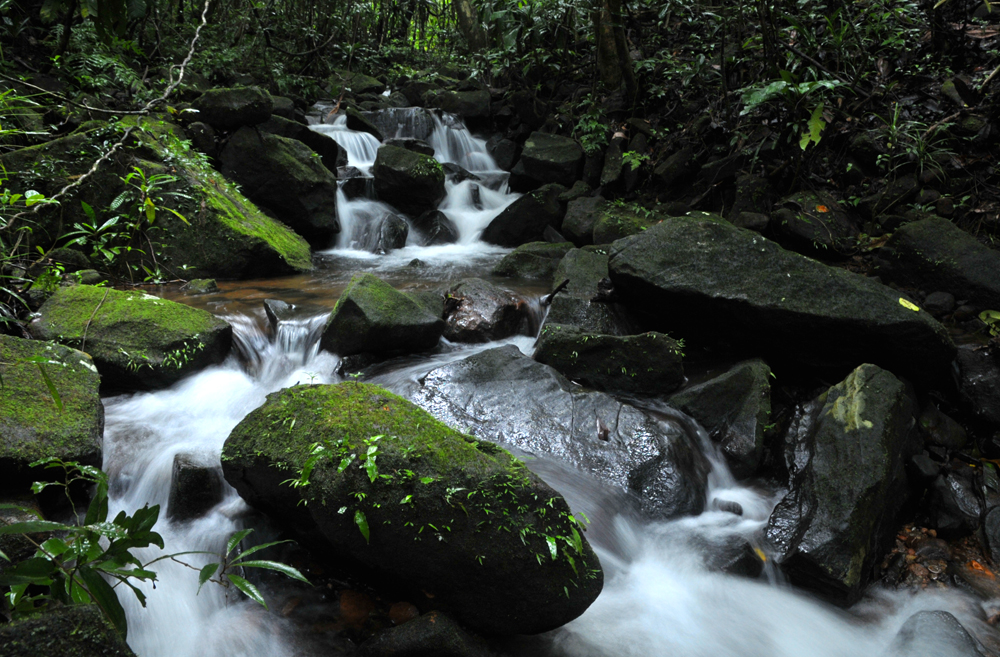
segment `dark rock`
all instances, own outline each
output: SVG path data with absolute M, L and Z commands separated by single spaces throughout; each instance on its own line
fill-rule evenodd
M 789 429 L 786 462 L 790 477 L 790 491 L 778 504 L 770 516 L 765 535 L 777 552 L 779 561 L 792 582 L 836 600 L 850 603 L 858 599 L 871 576 L 873 567 L 894 537 L 898 514 L 907 494 L 904 464 L 919 448 L 909 431 L 913 420 L 912 402 L 903 383 L 887 371 L 866 363 L 812 402 L 801 420 Z
M 568 203 L 583 197 L 590 196 L 592 189 L 589 184 L 582 180 L 578 180 L 569 190 L 560 195 L 559 200 L 563 203 Z
M 534 131 L 525 142 L 520 158 L 512 171 L 511 185 L 517 191 L 526 191 L 534 186 L 556 183 L 568 188 L 580 179 L 584 156 L 583 148 L 573 139 Z M 517 178 L 525 178 L 530 182 L 524 183 L 516 183 Z
M 424 102 L 423 100 L 424 96 L 427 92 L 440 88 L 436 82 L 422 81 L 413 81 L 406 84 L 402 87 L 400 91 L 406 98 L 410 106 L 419 107 L 423 106 Z
M 770 226 L 778 241 L 788 248 L 809 255 L 819 255 L 829 257 L 849 252 L 855 247 L 859 231 L 854 221 L 833 196 L 826 192 L 801 192 L 778 201 L 780 209 L 771 214 Z
M 744 175 L 737 178 L 734 202 L 729 211 L 729 217 L 734 219 L 741 213 L 746 212 L 766 215 L 771 211 L 774 199 L 774 193 L 768 180 L 763 177 L 752 175 Z
M 764 432 L 770 416 L 770 368 L 762 361 L 757 359 L 739 363 L 720 376 L 689 387 L 666 399 L 668 403 L 698 421 L 721 447 L 731 470 L 736 477 L 743 478 L 753 475 L 760 463 L 764 445 Z
M 456 225 L 442 212 L 438 210 L 430 210 L 418 216 L 414 221 L 414 225 L 425 236 L 425 245 L 449 244 L 457 242 L 459 235 Z
M 749 212 L 740 212 L 733 217 L 732 221 L 733 225 L 760 233 L 763 233 L 769 227 L 770 217 L 764 214 Z
M 500 261 L 490 273 L 495 276 L 530 279 L 551 279 L 560 261 L 573 247 L 572 243 L 554 244 L 542 241 L 538 241 L 521 245 L 505 256 Z
M 941 317 L 953 311 L 956 305 L 956 299 L 951 293 L 938 291 L 928 294 L 923 303 L 925 309 L 936 317 Z
M 561 230 L 566 237 L 578 246 L 585 246 L 593 243 L 593 232 L 599 218 L 603 215 L 607 202 L 601 197 L 594 197 L 584 196 L 568 202 L 566 213 L 563 220 Z
M 184 284 L 180 289 L 187 295 L 195 295 L 210 294 L 219 292 L 218 285 L 214 279 L 193 279 Z
M 346 124 L 349 129 L 361 132 L 365 132 L 371 134 L 381 143 L 384 139 L 384 135 L 369 119 L 356 109 L 348 107 L 344 112 L 346 116 Z
M 620 182 L 623 171 L 623 153 L 626 148 L 626 142 L 623 136 L 611 140 L 605 152 L 604 157 L 603 166 L 600 178 L 600 187 L 614 187 Z
M 0 626 L 0 644 L 4 657 L 36 657 L 40 655 L 68 657 L 135 657 L 124 638 L 108 621 L 97 605 L 73 605 L 64 607 L 54 607 L 44 614 Z
M 339 168 L 347 166 L 348 162 L 347 152 L 329 135 L 312 130 L 306 125 L 277 116 L 273 116 L 268 121 L 260 126 L 258 130 L 301 142 L 318 155 L 326 168 L 333 173 L 337 173 Z
M 973 237 L 944 218 L 933 217 L 905 225 L 895 232 L 882 249 L 889 265 L 879 271 L 879 275 L 901 284 L 933 289 L 944 289 L 958 297 L 985 308 L 1000 308 L 1000 253 L 981 244 Z
M 951 613 L 944 611 L 920 611 L 911 616 L 904 624 L 882 657 L 939 657 L 945 655 L 952 657 L 985 657 L 980 644 Z
M 917 422 L 926 443 L 954 450 L 960 449 L 965 446 L 967 439 L 965 430 L 955 420 L 941 412 L 934 403 L 929 403 L 919 416 Z
M 494 160 L 500 169 L 509 172 L 514 165 L 520 153 L 520 150 L 516 143 L 509 139 L 504 138 L 500 135 L 494 135 L 486 144 L 487 152 Z
M 279 219 L 301 235 L 315 247 L 328 247 L 339 230 L 336 207 L 337 184 L 334 175 L 314 157 L 313 152 L 301 142 L 267 133 L 261 134 L 251 128 L 241 128 L 230 139 L 221 155 L 222 173 L 238 184 L 251 200 L 271 210 Z
M 1000 428 L 1000 362 L 986 349 L 976 349 L 969 346 L 964 346 L 958 349 L 956 361 L 958 365 L 958 381 L 960 395 L 977 418 L 988 423 L 995 428 Z
M 470 634 L 447 615 L 439 612 L 431 612 L 395 627 L 380 631 L 361 645 L 358 651 L 362 657 L 488 657 L 492 654 L 483 640 Z
M 170 491 L 166 516 L 172 520 L 181 522 L 201 517 L 223 499 L 223 478 L 218 466 L 207 459 L 200 459 L 190 454 L 179 453 L 174 457 Z
M 709 553 L 707 565 L 710 569 L 718 570 L 727 574 L 755 579 L 762 575 L 764 563 L 751 543 L 742 537 L 734 537 L 724 546 L 713 546 L 713 550 Z
M 138 292 L 122 292 L 108 288 L 77 285 L 58 290 L 39 310 L 39 316 L 28 327 L 34 338 L 79 345 L 93 357 L 93 362 L 101 376 L 102 390 L 132 390 L 165 387 L 206 366 L 220 363 L 227 356 L 232 340 L 232 326 L 206 311 Z
M 425 98 L 425 103 L 429 103 L 442 110 L 462 117 L 466 119 L 487 119 L 490 115 L 490 106 L 491 100 L 489 92 L 485 90 L 471 91 L 442 91 L 431 91 Z
M 474 628 L 496 634 L 536 633 L 554 629 L 580 615 L 599 594 L 603 581 L 600 564 L 584 538 L 558 545 L 555 559 L 550 557 L 548 536 L 579 536 L 566 501 L 508 452 L 451 429 L 411 403 L 379 387 L 361 383 L 297 386 L 269 395 L 267 401 L 241 421 L 226 440 L 221 460 L 226 478 L 247 501 L 314 547 L 313 554 L 341 564 L 346 558 L 426 593 L 428 602 Z M 319 440 L 331 447 L 336 458 L 320 460 L 311 472 L 311 486 L 295 488 L 280 483 L 302 469 L 310 455 L 310 446 Z M 367 455 L 348 467 L 337 467 L 358 440 L 367 445 Z
M 570 281 L 565 291 L 555 296 L 551 303 L 546 319 L 549 323 L 575 327 L 584 332 L 611 335 L 626 335 L 632 332 L 631 323 L 623 309 L 616 304 L 597 300 L 601 292 L 601 281 L 608 278 L 608 258 L 605 247 L 589 246 L 582 249 L 573 249 L 564 256 L 554 273 L 553 282 L 557 285 L 566 280 Z
M 517 334 L 522 324 L 527 318 L 527 307 L 523 299 L 511 292 L 478 278 L 469 278 L 450 288 L 446 294 L 444 338 L 457 342 L 487 342 L 504 338 Z
M 27 277 L 34 279 L 41 275 L 50 268 L 57 268 L 66 273 L 71 273 L 83 270 L 92 269 L 93 265 L 85 254 L 77 250 L 69 248 L 55 248 L 47 251 L 43 257 L 31 265 L 27 271 Z
M 911 462 L 912 466 L 911 473 L 916 480 L 924 485 L 930 484 L 937 478 L 941 471 L 941 464 L 934 460 L 925 452 L 912 457 Z
M 594 225 L 592 235 L 594 244 L 609 244 L 622 238 L 642 232 L 663 219 L 664 217 L 637 204 L 608 203 L 602 206 L 602 212 Z
M 282 96 L 272 96 L 272 114 L 288 120 L 305 124 L 304 115 L 296 109 L 294 101 L 290 98 Z
M 447 179 L 456 184 L 460 183 L 466 180 L 481 181 L 481 178 L 458 165 L 453 163 L 443 163 L 442 166 L 446 174 Z M 478 193 L 478 186 L 474 188 Z M 478 202 L 476 206 L 482 206 Z
M 561 224 L 566 207 L 558 201 L 558 196 L 566 190 L 563 186 L 556 184 L 547 184 L 520 197 L 494 218 L 482 233 L 481 238 L 485 242 L 507 247 L 514 247 L 531 242 L 540 240 L 547 226 L 557 226 Z
M 567 239 L 558 231 L 550 225 L 545 227 L 542 236 L 543 240 L 550 243 L 566 243 Z
M 551 114 L 547 104 L 530 91 L 522 90 L 510 94 L 507 99 L 519 120 L 533 130 L 539 130 Z
M 687 435 L 675 425 L 664 423 L 635 408 L 618 402 L 604 393 L 584 391 L 551 368 L 526 357 L 514 345 L 490 349 L 430 371 L 419 383 L 404 383 L 402 393 L 450 425 L 465 427 L 471 435 L 539 457 L 553 457 L 590 473 L 619 490 L 637 495 L 635 501 L 642 513 L 651 518 L 667 518 L 700 512 L 704 505 L 704 491 L 707 469 L 704 460 Z M 606 440 L 599 436 L 599 419 L 608 429 Z
M 445 174 L 441 164 L 431 157 L 393 146 L 381 146 L 378 151 L 372 171 L 378 198 L 411 216 L 416 216 L 435 207 L 445 197 Z
M 938 476 L 931 488 L 928 509 L 930 520 L 941 536 L 960 536 L 975 530 L 979 525 L 983 510 L 982 502 L 976 490 L 975 473 L 968 467 L 956 467 L 952 464 L 947 472 Z
M 198 118 L 203 122 L 221 130 L 232 130 L 245 126 L 252 126 L 263 123 L 271 117 L 273 104 L 270 94 L 256 87 L 211 89 L 191 103 L 198 112 Z
M 877 220 L 882 214 L 899 211 L 915 199 L 920 187 L 916 177 L 912 175 L 904 175 L 888 183 L 884 191 L 862 198 L 857 207 L 867 218 Z
M 382 143 L 387 146 L 393 146 L 403 148 L 430 157 L 434 157 L 434 149 L 425 141 L 421 139 L 407 138 L 391 138 L 386 140 Z
M 293 317 L 293 305 L 281 300 L 273 299 L 264 299 L 263 304 L 271 335 L 275 335 L 281 322 Z
M 380 81 L 362 73 L 339 69 L 334 70 L 330 78 L 330 83 L 333 90 L 337 91 L 336 97 L 341 92 L 347 90 L 356 96 L 372 93 L 376 94 L 380 94 L 385 90 L 386 85 Z
M 1000 507 L 995 507 L 986 514 L 983 529 L 990 555 L 994 563 L 1000 563 Z
M 186 127 L 186 131 L 191 140 L 193 147 L 211 158 L 218 158 L 219 150 L 215 131 L 209 124 L 202 122 L 195 122 L 190 124 Z
M 733 227 L 724 222 L 675 218 L 663 221 L 644 232 L 615 242 L 610 251 L 609 273 L 616 290 L 628 308 L 649 318 L 651 328 L 679 335 L 716 335 L 721 327 L 741 326 L 739 333 L 725 329 L 726 338 L 774 357 L 816 364 L 855 365 L 866 362 L 882 363 L 923 380 L 936 381 L 948 375 L 955 350 L 946 330 L 926 312 L 913 310 L 901 304 L 899 294 L 875 281 L 841 269 L 832 268 L 784 249 L 755 233 Z M 780 344 L 780 351 L 766 349 L 767 344 Z
M 335 306 L 325 326 L 320 344 L 322 348 L 342 356 L 364 353 L 387 355 L 424 351 L 435 348 L 444 329 L 444 321 L 428 312 L 410 297 L 398 291 L 371 274 L 357 274 L 352 279 Z
M 674 183 L 693 170 L 694 166 L 694 150 L 689 146 L 685 146 L 680 150 L 672 154 L 654 168 L 653 174 L 661 183 L 669 188 Z
M 408 237 L 409 227 L 405 219 L 395 214 L 387 213 L 380 218 L 372 227 L 372 237 L 373 243 L 369 250 L 373 253 L 382 255 L 393 249 L 404 248 Z

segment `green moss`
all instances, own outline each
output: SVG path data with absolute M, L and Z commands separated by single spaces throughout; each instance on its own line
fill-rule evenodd
M 664 219 L 663 215 L 646 209 L 636 204 L 611 203 L 606 205 L 604 211 L 598 219 L 594 226 L 593 237 L 595 244 L 607 244 L 619 239 L 642 232 Z

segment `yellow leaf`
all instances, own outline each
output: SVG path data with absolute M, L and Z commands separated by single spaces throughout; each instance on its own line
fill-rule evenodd
M 899 300 L 900 305 L 908 309 L 915 311 L 920 311 L 919 307 L 913 303 L 901 297 Z
M 759 547 L 755 547 L 754 550 L 755 554 L 759 557 L 761 561 L 765 562 L 767 561 L 767 557 L 763 550 Z

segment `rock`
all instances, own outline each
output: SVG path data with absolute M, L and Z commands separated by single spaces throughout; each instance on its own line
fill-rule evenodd
M 601 281 L 608 278 L 608 257 L 605 247 L 589 246 L 582 249 L 574 249 L 568 252 L 559 263 L 553 278 L 555 286 L 566 280 L 570 281 L 566 290 L 553 298 L 545 322 L 574 327 L 584 332 L 611 335 L 626 335 L 633 332 L 626 312 L 618 304 L 596 300 L 601 290 Z
M 554 244 L 542 241 L 535 241 L 519 246 L 501 259 L 490 273 L 495 276 L 529 279 L 551 279 L 560 261 L 574 246 L 570 243 Z
M 593 244 L 594 227 L 603 214 L 608 204 L 602 197 L 592 197 L 584 196 L 568 202 L 565 216 L 562 223 L 561 232 L 571 241 L 578 246 Z
M 903 285 L 943 290 L 983 308 L 1000 308 L 1000 253 L 981 244 L 973 237 L 947 220 L 939 217 L 933 217 L 904 225 L 894 232 L 882 250 L 888 265 L 878 271 L 880 276 Z
M 947 468 L 932 484 L 926 509 L 931 522 L 941 536 L 955 537 L 964 535 L 975 530 L 979 525 L 984 510 L 982 500 L 977 492 L 976 473 L 966 465 L 959 466 L 952 462 Z
M 466 180 L 481 181 L 480 177 L 470 172 L 457 164 L 447 162 L 442 164 L 447 180 L 453 183 L 457 184 Z M 479 189 L 478 185 L 473 187 L 477 196 L 477 200 L 476 205 L 478 210 L 481 204 L 478 200 Z
M 764 215 L 770 213 L 774 199 L 770 182 L 764 177 L 752 175 L 744 175 L 737 178 L 734 202 L 729 211 L 728 217 L 733 220 L 743 212 Z M 739 225 L 734 221 L 734 225 Z
M 337 174 L 339 168 L 348 166 L 348 159 L 347 152 L 329 135 L 311 129 L 306 125 L 277 116 L 272 116 L 268 121 L 259 127 L 260 131 L 299 141 L 319 156 L 323 164 L 330 172 Z
M 393 146 L 381 146 L 378 151 L 372 172 L 374 176 L 375 189 L 379 199 L 411 216 L 416 216 L 428 210 L 433 210 L 445 195 L 445 174 L 441 165 L 434 158 L 405 149 Z
M 434 611 L 404 623 L 401 626 L 382 630 L 366 641 L 359 648 L 359 654 L 364 657 L 488 657 L 492 654 L 483 640 L 468 633 L 446 614 Z
M 231 137 L 220 157 L 223 174 L 238 184 L 251 200 L 271 210 L 279 219 L 305 238 L 311 244 L 319 248 L 328 247 L 340 229 L 337 214 L 336 202 L 337 184 L 335 176 L 316 158 L 311 150 L 301 142 L 267 133 L 261 134 L 250 128 L 242 128 Z
M 762 234 L 768 227 L 770 222 L 770 217 L 765 214 L 749 212 L 740 212 L 733 217 L 732 222 L 734 226 L 754 231 Z
M 937 318 L 939 318 L 953 311 L 956 306 L 956 299 L 951 293 L 938 291 L 928 294 L 923 303 L 925 309 Z
M 391 250 L 405 247 L 410 227 L 403 218 L 395 214 L 387 213 L 372 226 L 372 243 L 369 249 L 372 253 L 383 255 Z
M 353 276 L 334 308 L 325 326 L 320 343 L 321 347 L 342 357 L 362 353 L 389 355 L 426 351 L 436 346 L 444 329 L 444 321 L 428 312 L 412 298 L 396 290 L 373 275 L 365 273 Z
M 991 354 L 989 349 L 975 349 L 968 346 L 964 346 L 958 349 L 956 361 L 958 365 L 958 384 L 960 396 L 978 420 L 984 421 L 996 429 L 1000 429 L 1000 360 Z
M 193 279 L 184 284 L 180 289 L 187 295 L 197 295 L 219 293 L 218 285 L 214 279 Z
M 82 352 L 57 344 L 0 335 L 0 379 L 3 385 L 0 400 L 0 486 L 6 493 L 26 493 L 34 480 L 61 480 L 60 472 L 38 468 L 28 468 L 29 464 L 41 458 L 54 457 L 97 467 L 101 465 L 104 418 L 104 410 L 99 394 L 100 378 L 90 356 Z M 35 364 L 27 361 L 36 358 L 45 358 L 45 364 Z M 58 399 L 53 396 L 52 389 L 56 391 Z
M 615 489 L 634 495 L 634 504 L 646 517 L 662 519 L 698 513 L 703 509 L 707 466 L 688 436 L 675 425 L 662 422 L 633 407 L 621 403 L 604 393 L 584 391 L 554 370 L 523 355 L 515 346 L 503 346 L 483 351 L 465 359 L 433 369 L 418 382 L 400 383 L 400 392 L 450 425 L 464 427 L 474 436 L 540 458 L 554 458 L 593 475 Z M 599 421 L 609 429 L 602 438 Z
M 334 97 L 338 96 L 343 90 L 348 90 L 356 96 L 369 93 L 381 94 L 385 89 L 387 85 L 372 77 L 358 72 L 354 72 L 341 69 L 335 69 L 330 78 L 331 87 L 335 92 Z
M 546 227 L 560 225 L 566 208 L 557 199 L 566 189 L 559 184 L 547 184 L 520 197 L 497 215 L 484 230 L 481 236 L 482 241 L 507 247 L 515 247 L 541 239 Z
M 769 225 L 775 235 L 775 239 L 788 248 L 805 254 L 831 257 L 851 251 L 856 245 L 859 232 L 855 223 L 833 196 L 826 192 L 799 192 L 778 202 L 779 209 L 772 213 Z
M 232 340 L 232 328 L 228 323 L 205 311 L 139 292 L 126 292 L 84 285 L 59 289 L 39 310 L 39 317 L 29 325 L 29 330 L 36 339 L 54 340 L 86 350 L 101 376 L 102 391 L 149 389 L 169 386 L 185 376 L 212 364 L 221 363 L 228 353 Z
M 94 657 L 136 657 L 124 639 L 108 621 L 97 605 L 74 605 L 54 608 L 40 615 L 0 626 L 0 643 L 3 647 L 3 657 L 36 657 L 40 655 Z
M 662 215 L 635 204 L 607 203 L 602 206 L 603 211 L 594 225 L 592 235 L 594 244 L 608 244 L 622 238 L 642 232 L 663 219 Z
M 965 446 L 967 439 L 965 429 L 953 419 L 940 411 L 934 403 L 929 403 L 919 416 L 917 422 L 926 443 L 952 450 L 958 450 Z
M 57 268 L 66 273 L 72 273 L 83 270 L 92 269 L 93 266 L 88 257 L 80 251 L 69 248 L 55 248 L 47 251 L 44 256 L 30 266 L 27 271 L 27 277 L 35 279 L 51 268 Z
M 533 132 L 524 143 L 520 158 L 512 170 L 511 184 L 515 191 L 527 191 L 532 188 L 550 183 L 555 183 L 568 188 L 580 179 L 584 157 L 584 152 L 579 143 L 570 138 L 537 132 Z
M 770 394 L 770 368 L 760 358 L 736 364 L 723 374 L 702 383 L 690 386 L 666 399 L 669 404 L 698 421 L 709 433 L 713 440 L 721 445 L 722 451 L 733 474 L 739 478 L 751 477 L 756 471 L 763 455 L 765 427 L 768 423 L 771 409 Z
M 403 85 L 400 91 L 406 98 L 410 106 L 418 107 L 422 107 L 424 102 L 422 98 L 430 91 L 440 88 L 439 84 L 435 81 L 412 81 Z
M 2 486 L 5 492 L 0 494 L 0 528 L 16 523 L 31 522 L 46 518 L 42 511 L 41 505 L 37 497 L 30 493 L 30 483 L 21 476 L 6 477 Z M 35 556 L 37 545 L 54 536 L 54 532 L 33 532 L 25 535 L 17 532 L 0 535 L 0 552 L 6 555 L 6 559 L 0 558 L 0 577 L 16 564 Z M 52 479 L 54 472 L 50 470 L 47 478 Z M 34 480 L 42 481 L 46 477 L 35 477 Z M 40 468 L 36 471 L 40 474 L 47 472 Z M 61 492 L 56 494 L 62 496 Z
M 603 577 L 596 555 L 581 536 L 565 501 L 508 452 L 449 428 L 409 402 L 379 387 L 347 382 L 339 385 L 296 386 L 273 394 L 234 429 L 223 447 L 222 463 L 226 478 L 251 505 L 263 511 L 335 564 L 347 557 L 428 594 L 428 601 L 473 628 L 496 634 L 538 633 L 559 627 L 582 613 L 600 593 Z M 318 461 L 311 473 L 311 486 L 296 488 L 280 484 L 292 473 L 300 473 L 310 455 L 310 446 L 319 440 L 330 446 L 332 458 Z M 345 468 L 338 468 L 342 458 L 364 446 L 366 456 Z M 557 558 L 550 558 L 549 537 L 571 537 L 557 544 Z
M 425 237 L 424 244 L 428 246 L 442 244 L 448 244 L 458 242 L 459 234 L 457 227 L 446 214 L 438 210 L 429 210 L 414 219 L 414 225 Z
M 279 324 L 283 321 L 290 319 L 294 316 L 293 312 L 294 306 L 278 299 L 264 299 L 263 304 L 271 336 L 276 335 Z
M 654 177 L 658 178 L 661 183 L 669 188 L 683 177 L 694 170 L 695 158 L 695 153 L 691 146 L 684 146 L 683 148 L 672 154 L 656 166 L 653 171 Z
M 488 119 L 490 115 L 490 106 L 491 100 L 489 91 L 485 90 L 469 91 L 450 91 L 443 90 L 431 92 L 424 101 L 442 110 L 462 117 L 466 119 Z
M 962 625 L 951 613 L 944 611 L 921 611 L 914 614 L 904 623 L 891 644 L 882 657 L 938 657 L 944 655 L 951 657 L 985 657 L 985 652 L 981 649 L 981 645 Z
M 344 112 L 346 116 L 346 125 L 351 130 L 368 133 L 375 137 L 378 141 L 382 142 L 384 138 L 382 131 L 377 128 L 364 114 L 352 107 L 348 107 Z
M 501 339 L 517 334 L 522 324 L 528 317 L 528 309 L 524 300 L 511 292 L 478 278 L 469 278 L 450 288 L 445 296 L 445 321 L 444 338 L 456 342 L 487 342 Z
M 177 453 L 174 458 L 166 516 L 173 521 L 181 522 L 201 517 L 223 499 L 223 479 L 218 467 L 207 459 L 202 460 L 191 454 Z
M 862 198 L 857 206 L 859 211 L 868 218 L 876 220 L 883 214 L 899 211 L 915 199 L 921 186 L 914 175 L 904 175 L 889 182 L 884 191 Z
M 590 196 L 593 190 L 589 184 L 582 180 L 577 180 L 569 190 L 560 195 L 559 200 L 563 203 L 568 203 L 583 197 Z
M 788 431 L 786 461 L 790 478 L 789 491 L 771 513 L 765 535 L 775 549 L 779 563 L 792 582 L 835 600 L 850 603 L 858 599 L 871 576 L 874 563 L 880 559 L 895 536 L 897 516 L 906 498 L 905 462 L 920 449 L 910 430 L 913 420 L 912 402 L 903 383 L 887 371 L 866 363 L 810 403 L 806 411 Z
M 276 116 L 303 124 L 306 123 L 303 113 L 296 109 L 294 101 L 290 98 L 282 96 L 272 96 L 272 116 Z
M 599 390 L 653 396 L 674 391 L 684 382 L 681 345 L 667 335 L 651 332 L 637 335 L 623 336 L 589 333 L 576 328 L 546 322 L 539 336 L 534 357 L 537 361 L 551 366 L 569 379 Z
M 522 90 L 509 94 L 507 99 L 513 108 L 515 113 L 522 123 L 526 124 L 532 131 L 541 128 L 550 114 L 550 110 L 547 104 L 539 99 L 537 95 L 528 90 Z
M 623 171 L 623 151 L 626 150 L 626 140 L 622 137 L 612 139 L 605 152 L 604 161 L 600 179 L 600 187 L 613 187 L 620 181 Z
M 233 130 L 245 126 L 254 126 L 265 122 L 272 116 L 273 100 L 267 92 L 256 87 L 243 87 L 241 88 L 224 88 L 208 90 L 192 102 L 192 107 L 198 111 L 198 117 L 201 121 L 221 130 Z
M 989 553 L 994 563 L 1000 562 L 1000 507 L 995 507 L 986 514 L 983 528 L 986 539 L 986 545 L 990 552 Z
M 801 363 L 853 366 L 863 362 L 882 364 L 924 381 L 938 381 L 948 375 L 955 350 L 946 330 L 927 313 L 904 306 L 898 293 L 872 279 L 826 265 L 786 250 L 759 235 L 722 222 L 671 218 L 642 233 L 617 241 L 610 250 L 609 271 L 611 280 L 626 307 L 650 321 L 650 328 L 683 336 L 709 336 L 723 334 L 728 341 L 749 347 L 770 361 L 792 358 Z M 780 345 L 780 349 L 769 349 L 766 345 Z
M 520 153 L 520 149 L 516 143 L 497 134 L 490 138 L 486 144 L 486 148 L 489 155 L 493 158 L 497 165 L 501 170 L 508 171 L 513 167 Z

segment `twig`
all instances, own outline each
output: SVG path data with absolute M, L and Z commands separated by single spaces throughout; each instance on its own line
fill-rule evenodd
M 923 138 L 926 139 L 931 135 L 931 133 L 945 123 L 949 122 L 954 119 L 960 116 L 963 110 L 957 112 L 942 119 L 928 127 L 923 134 Z
M 92 313 L 85 326 L 80 351 L 85 351 L 85 347 L 87 336 L 91 323 L 100 307 L 102 306 L 112 288 L 107 288 L 102 299 L 97 305 Z

